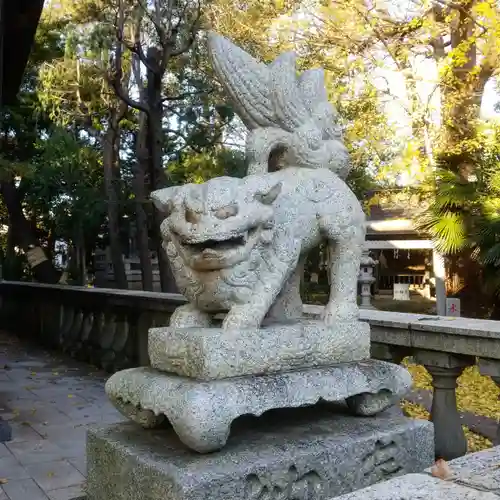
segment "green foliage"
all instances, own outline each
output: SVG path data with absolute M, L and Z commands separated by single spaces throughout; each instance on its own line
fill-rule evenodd
M 325 82 L 330 100 L 337 108 L 344 131 L 344 139 L 349 150 L 353 166 L 352 185 L 359 196 L 364 197 L 377 173 L 391 164 L 396 154 L 393 128 L 389 124 L 380 102 L 380 97 L 369 74 L 370 68 L 356 52 L 349 37 L 354 32 L 361 33 L 366 29 L 359 23 L 353 24 L 352 5 L 348 1 L 341 6 L 311 11 L 312 7 L 305 7 L 303 2 L 263 2 L 255 0 L 241 4 L 225 0 L 214 0 L 208 10 L 209 21 L 212 28 L 228 37 L 257 58 L 270 62 L 281 52 L 294 49 L 299 55 L 298 67 L 300 71 L 320 66 L 325 69 Z M 320 29 L 311 29 L 312 23 L 298 13 L 301 8 L 303 13 L 313 17 Z M 345 36 L 346 30 L 351 24 L 353 32 Z
M 417 221 L 418 228 L 427 234 L 431 235 L 440 251 L 447 254 L 456 254 L 463 251 L 468 252 L 483 266 L 483 290 L 493 295 L 500 292 L 500 128 L 496 127 L 484 127 L 478 131 L 478 138 L 481 148 L 477 153 L 478 163 L 482 169 L 476 168 L 474 175 L 466 182 L 458 172 L 440 168 L 435 170 L 420 187 L 422 199 L 429 203 L 428 208 Z
M 91 235 L 95 238 L 96 233 L 104 222 L 106 207 L 104 196 L 102 163 L 99 150 L 63 129 L 52 129 L 48 137 L 39 140 L 37 144 L 38 154 L 33 163 L 30 175 L 24 178 L 25 188 L 27 192 L 26 201 L 31 209 L 35 211 L 54 232 L 54 237 L 69 241 L 73 241 L 83 235 Z
M 418 222 L 419 229 L 432 236 L 441 252 L 471 251 L 493 278 L 499 276 L 500 254 L 500 135 L 494 127 L 483 129 L 477 113 L 485 85 L 500 65 L 500 18 L 498 5 L 490 0 L 462 4 L 417 2 L 411 12 L 398 12 L 381 5 L 374 9 L 361 0 L 308 3 L 296 1 L 247 1 L 215 0 L 203 4 L 203 24 L 224 34 L 258 58 L 268 62 L 283 50 L 295 49 L 299 56 L 299 70 L 324 66 L 329 97 L 337 108 L 354 167 L 347 182 L 360 198 L 376 187 L 390 187 L 405 176 L 420 182 L 420 193 L 428 208 Z M 106 81 L 117 68 L 118 48 L 122 47 L 120 82 L 128 96 L 145 103 L 146 71 L 133 71 L 133 64 L 152 47 L 161 47 L 162 27 L 173 17 L 166 10 L 171 2 L 139 2 L 111 0 L 51 0 L 43 13 L 19 105 L 3 111 L 1 137 L 0 180 L 18 178 L 25 210 L 35 218 L 41 233 L 73 242 L 81 228 L 92 245 L 105 220 L 106 204 L 103 186 L 103 139 L 121 103 Z M 160 136 L 164 163 L 170 183 L 201 182 L 218 175 L 245 175 L 245 161 L 241 152 L 221 145 L 234 123 L 234 112 L 226 103 L 210 66 L 203 32 L 196 32 L 194 45 L 184 53 L 168 59 L 161 81 L 164 117 Z M 139 113 L 129 107 L 121 117 L 120 179 L 118 186 L 121 211 L 129 211 L 131 196 Z M 395 136 L 399 124 L 389 121 L 385 105 L 393 99 L 390 86 L 374 82 L 374 76 L 387 69 L 399 71 L 407 94 L 402 109 L 411 129 L 411 137 Z M 422 80 L 416 69 L 417 56 L 436 65 L 436 104 L 422 95 L 418 88 Z M 189 22 L 195 12 L 194 3 L 174 2 L 174 17 L 185 13 Z M 123 7 L 123 47 L 117 37 L 118 7 Z M 155 26 L 154 8 L 161 14 Z M 181 41 L 189 35 L 183 27 Z M 0 222 L 6 219 L 0 208 Z
M 190 154 L 182 155 L 180 159 L 169 163 L 167 171 L 172 184 L 177 185 L 188 183 L 202 183 L 214 177 L 226 175 L 238 177 L 244 176 L 246 167 L 243 153 L 239 151 L 224 148 L 220 148 L 214 151 L 210 151 L 197 154 L 192 153 Z
M 457 173 L 444 169 L 436 169 L 420 187 L 423 197 L 429 202 L 429 206 L 417 221 L 417 227 L 422 231 L 432 236 L 440 252 L 447 253 L 456 253 L 462 250 L 467 246 L 469 233 L 467 225 L 466 216 L 472 209 L 476 201 L 476 193 L 477 185 L 473 183 L 463 183 Z

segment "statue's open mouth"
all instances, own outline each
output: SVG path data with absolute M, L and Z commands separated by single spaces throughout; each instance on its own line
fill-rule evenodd
M 233 266 L 246 259 L 258 240 L 260 232 L 259 228 L 255 228 L 238 235 L 222 235 L 218 234 L 215 238 L 208 238 L 202 241 L 195 241 L 185 238 L 177 238 L 177 243 L 185 257 L 187 257 L 192 267 L 199 270 L 215 270 Z
M 199 243 L 184 243 L 184 245 L 190 248 L 193 252 L 197 252 L 201 253 L 206 250 L 223 251 L 232 249 L 236 247 L 245 245 L 248 237 L 247 235 L 243 236 L 233 237 L 226 240 L 222 240 L 222 241 L 210 239 Z

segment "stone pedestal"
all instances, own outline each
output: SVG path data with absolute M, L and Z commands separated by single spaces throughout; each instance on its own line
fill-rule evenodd
M 269 412 L 260 418 L 245 417 L 235 422 L 229 439 L 223 451 L 202 455 L 185 448 L 172 429 L 158 430 L 144 430 L 131 423 L 120 424 L 89 432 L 87 445 L 88 465 L 87 500 L 255 500 L 262 499 L 325 500 L 400 475 L 420 471 L 432 464 L 434 457 L 432 424 L 426 421 L 406 419 L 395 409 L 370 418 L 360 418 L 341 414 L 331 405 L 324 404 L 313 408 Z
M 232 422 L 242 415 L 260 415 L 272 409 L 295 408 L 323 401 L 333 402 L 345 400 L 353 413 L 361 416 L 374 415 L 397 403 L 411 387 L 411 376 L 407 370 L 397 365 L 369 359 L 370 343 L 369 324 L 359 321 L 340 321 L 333 325 L 326 325 L 323 321 L 305 320 L 276 324 L 253 329 L 241 329 L 168 327 L 150 329 L 148 337 L 148 349 L 151 367 L 133 368 L 116 373 L 106 382 L 106 392 L 111 401 L 124 415 L 145 428 L 156 428 L 168 420 L 184 444 L 201 453 L 211 452 L 223 448 L 229 435 Z
M 158 427 L 167 419 L 184 444 L 201 453 L 214 451 L 223 447 L 227 441 L 233 421 L 243 415 L 261 415 L 268 410 L 299 407 L 314 404 L 320 401 L 336 402 L 345 400 L 353 414 L 365 416 L 374 415 L 397 403 L 411 386 L 411 377 L 408 371 L 400 366 L 375 360 L 367 360 L 358 362 L 344 363 L 329 367 L 315 368 L 257 376 L 234 377 L 219 380 L 203 381 L 162 372 L 149 368 L 133 368 L 116 373 L 106 382 L 106 393 L 115 407 L 127 417 L 146 428 Z
M 368 323 L 357 321 L 338 322 L 333 326 L 327 326 L 321 321 L 305 319 L 298 321 L 264 326 L 260 328 L 229 330 L 218 328 L 186 328 L 166 327 L 150 329 L 148 337 L 148 352 L 151 366 L 158 370 L 200 380 L 214 380 L 242 376 L 287 372 L 292 370 L 334 365 L 340 363 L 363 360 L 370 358 L 370 327 Z

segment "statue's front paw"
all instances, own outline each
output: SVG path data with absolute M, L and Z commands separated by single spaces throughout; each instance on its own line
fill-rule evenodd
M 211 316 L 205 312 L 201 311 L 191 304 L 184 304 L 186 305 L 179 306 L 173 313 L 170 319 L 170 326 L 178 328 L 207 327 L 211 327 Z
M 355 321 L 359 319 L 359 310 L 357 305 L 353 304 L 337 304 L 330 305 L 330 304 L 325 307 L 322 318 L 326 325 L 331 326 L 339 322 L 351 321 Z
M 226 330 L 239 329 L 252 329 L 259 328 L 262 320 L 261 318 L 256 316 L 248 307 L 240 306 L 234 306 L 228 313 L 222 323 L 222 328 Z

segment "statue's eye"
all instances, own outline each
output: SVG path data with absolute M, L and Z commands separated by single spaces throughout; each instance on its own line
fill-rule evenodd
M 236 204 L 232 204 L 220 208 L 216 210 L 215 215 L 215 217 L 222 220 L 231 217 L 236 216 L 238 212 L 238 207 Z
M 185 220 L 188 222 L 193 224 L 198 222 L 199 218 L 199 214 L 198 214 L 194 211 L 188 208 L 186 208 L 185 213 Z

